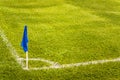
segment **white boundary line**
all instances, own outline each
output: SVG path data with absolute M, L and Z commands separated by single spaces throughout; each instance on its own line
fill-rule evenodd
M 17 60 L 19 60 L 19 56 L 18 56 L 16 51 L 12 45 L 8 40 L 5 34 L 4 35 L 4 31 L 0 28 L 0 35 L 3 40 L 3 43 L 4 41 L 6 45 L 9 50 L 15 58 L 20 65 L 21 65 L 19 61 Z
M 34 68 L 28 69 L 31 70 L 40 70 L 53 69 L 67 68 L 75 67 L 88 65 L 95 64 L 100 64 L 110 62 L 116 62 L 120 61 L 120 58 L 117 58 L 109 60 L 101 60 L 91 61 L 78 63 L 66 64 L 61 65 L 56 62 L 50 61 L 51 60 L 47 60 L 40 58 L 31 58 L 28 60 L 38 60 L 49 63 L 50 64 L 52 65 L 48 67 Z M 6 44 L 7 47 L 12 54 L 16 59 L 19 64 L 21 65 L 24 70 L 25 68 L 23 66 L 25 64 L 22 64 L 22 60 L 24 60 L 24 58 L 20 58 L 18 55 L 18 54 L 15 49 L 12 45 L 8 40 L 5 34 L 4 35 L 4 31 L 0 28 L 0 35 L 3 40 Z
M 68 68 L 74 67 L 83 66 L 95 64 L 101 64 L 111 62 L 120 62 L 120 57 L 118 58 L 117 58 L 109 60 L 101 60 L 91 61 L 78 63 L 67 64 L 59 65 L 55 65 L 48 67 L 34 68 L 29 69 L 31 70 L 44 70 L 55 69 Z

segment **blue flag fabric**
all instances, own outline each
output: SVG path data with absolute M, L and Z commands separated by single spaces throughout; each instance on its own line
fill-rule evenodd
M 27 42 L 28 44 L 28 39 L 27 30 L 27 26 L 25 26 L 24 29 L 23 38 L 21 44 L 22 47 L 25 53 L 26 52 L 28 51 L 28 46 Z

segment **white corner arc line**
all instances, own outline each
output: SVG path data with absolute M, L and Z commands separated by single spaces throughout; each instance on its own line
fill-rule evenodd
M 76 67 L 89 65 L 96 64 L 101 64 L 111 62 L 120 62 L 120 57 L 118 58 L 117 58 L 109 60 L 101 60 L 91 61 L 78 63 L 66 64 L 53 66 L 48 67 L 34 68 L 29 69 L 31 70 L 43 70 L 56 69 L 67 68 Z
M 55 62 L 41 58 L 30 58 L 27 60 L 39 61 L 45 62 L 51 64 L 51 65 L 58 64 L 58 62 Z M 22 60 L 26 60 L 27 59 L 21 58 Z

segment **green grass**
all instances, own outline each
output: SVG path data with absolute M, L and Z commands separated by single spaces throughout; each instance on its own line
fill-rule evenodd
M 20 45 L 23 33 L 23 27 L 25 24 L 28 25 L 29 47 L 29 57 L 34 58 L 43 58 L 57 62 L 61 64 L 74 63 L 94 60 L 105 59 L 110 59 L 115 58 L 120 56 L 120 26 L 120 1 L 118 0 L 62 0 L 27 0 L 23 1 L 19 0 L 0 0 L 0 25 L 4 31 L 9 40 L 15 48 L 18 53 L 20 57 L 25 57 L 25 55 Z M 21 71 L 17 75 L 25 73 L 21 78 L 25 79 L 25 75 L 32 77 L 27 77 L 27 79 L 34 79 L 36 76 L 36 79 L 50 79 L 50 77 L 54 80 L 59 80 L 59 78 L 63 80 L 71 80 L 79 78 L 77 79 L 89 80 L 87 79 L 115 80 L 120 79 L 119 74 L 120 74 L 119 69 L 116 69 L 119 67 L 119 63 L 109 63 L 102 65 L 97 65 L 75 68 L 45 71 L 24 71 L 18 67 L 18 66 L 12 57 L 11 62 L 15 62 L 15 69 L 12 68 L 12 69 L 15 73 L 20 70 Z M 10 69 L 8 72 L 9 74 L 12 67 L 8 68 L 10 67 L 8 66 L 13 65 L 5 62 L 4 61 L 9 61 L 7 56 L 4 60 L 5 55 L 2 54 L 5 53 L 10 56 L 10 53 L 6 50 L 8 50 L 3 43 L 1 39 L 1 41 L 0 56 L 2 61 L 0 61 L 0 63 L 7 63 L 2 66 L 6 66 L 5 70 L 6 69 Z M 29 66 L 33 67 L 40 66 L 49 66 L 48 64 L 41 62 L 30 62 Z M 5 74 L 5 78 L 7 79 L 9 78 L 7 74 Z M 57 76 L 52 76 L 52 74 L 50 73 L 52 73 Z M 112 70 L 114 74 L 115 73 L 113 76 L 112 72 Z M 109 73 L 105 74 L 107 72 L 111 72 Z M 14 77 L 10 79 L 12 80 Z M 68 73 L 66 72 L 71 71 Z M 2 75 L 4 76 L 3 72 Z M 110 67 L 105 67 L 108 66 Z M 61 73 L 63 72 L 64 74 Z
M 84 80 L 119 80 L 120 78 L 120 67 L 119 69 L 120 64 L 119 62 L 111 63 L 100 64 L 94 65 L 85 66 L 69 68 L 61 69 L 55 69 L 35 71 L 34 70 L 32 71 L 26 71 L 22 70 L 20 66 L 19 66 L 11 55 L 3 42 L 1 38 L 0 39 L 0 52 L 1 50 L 0 57 L 0 79 L 3 80 L 81 80 L 79 79 Z
M 84 80 L 90 80 L 88 79 L 93 80 L 119 80 L 120 78 L 120 67 L 119 69 L 120 64 L 119 62 L 113 63 L 109 63 L 93 65 L 77 67 L 61 69 L 42 70 L 34 71 L 35 70 L 31 71 L 25 71 L 21 69 L 19 65 L 18 65 L 14 59 L 10 54 L 8 50 L 3 42 L 1 38 L 0 39 L 0 52 L 1 50 L 0 59 L 0 79 L 3 80 L 15 80 L 13 79 L 18 80 L 81 80 L 79 79 Z
M 116 34 L 120 34 L 119 21 L 120 20 L 119 15 L 119 9 L 118 2 L 110 0 L 106 1 L 102 0 L 100 1 L 94 0 L 90 1 L 84 0 L 86 1 L 76 1 L 72 0 L 66 1 L 61 1 L 57 0 L 51 1 L 48 0 L 44 2 L 45 1 L 32 1 L 20 2 L 20 0 L 14 1 L 15 0 L 11 1 L 1 1 L 1 20 L 2 27 L 5 31 L 6 35 L 18 52 L 22 57 L 26 57 L 21 49 L 20 44 L 22 37 L 23 27 L 26 23 L 28 25 L 29 45 L 29 51 L 30 57 L 40 57 L 54 61 L 61 63 L 61 64 L 66 63 L 73 63 L 86 61 L 104 59 L 109 59 L 114 58 L 120 56 L 119 38 L 120 36 Z M 89 7 L 89 4 L 93 4 L 92 3 L 94 4 Z M 110 6 L 112 5 L 115 9 L 114 9 Z M 111 9 L 113 10 L 108 10 Z

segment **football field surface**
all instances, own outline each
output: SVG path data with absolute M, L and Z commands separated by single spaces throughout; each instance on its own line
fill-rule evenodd
M 50 66 L 52 65 L 52 68 L 64 68 L 64 66 L 73 67 L 82 65 L 91 64 L 101 63 L 108 62 L 107 66 L 108 65 L 115 64 L 115 65 L 120 63 L 115 61 L 119 61 L 120 53 L 120 4 L 119 0 L 99 0 L 101 1 L 93 0 L 90 1 L 86 0 L 49 0 L 43 1 L 45 0 L 28 0 L 24 1 L 18 0 L 0 0 L 0 36 L 1 47 L 2 47 L 0 51 L 1 54 L 6 53 L 13 56 L 13 62 L 15 58 L 19 63 L 17 67 L 21 67 L 24 68 L 25 66 L 25 58 L 26 54 L 23 51 L 20 45 L 22 40 L 24 24 L 28 26 L 28 36 L 29 40 L 28 44 L 29 52 L 29 68 L 37 68 L 46 69 L 46 67 L 51 68 Z M 110 63 L 111 62 L 116 62 L 114 63 L 108 64 Z M 120 74 L 120 73 L 117 72 L 117 74 Z M 2 48 L 5 47 L 4 49 Z

